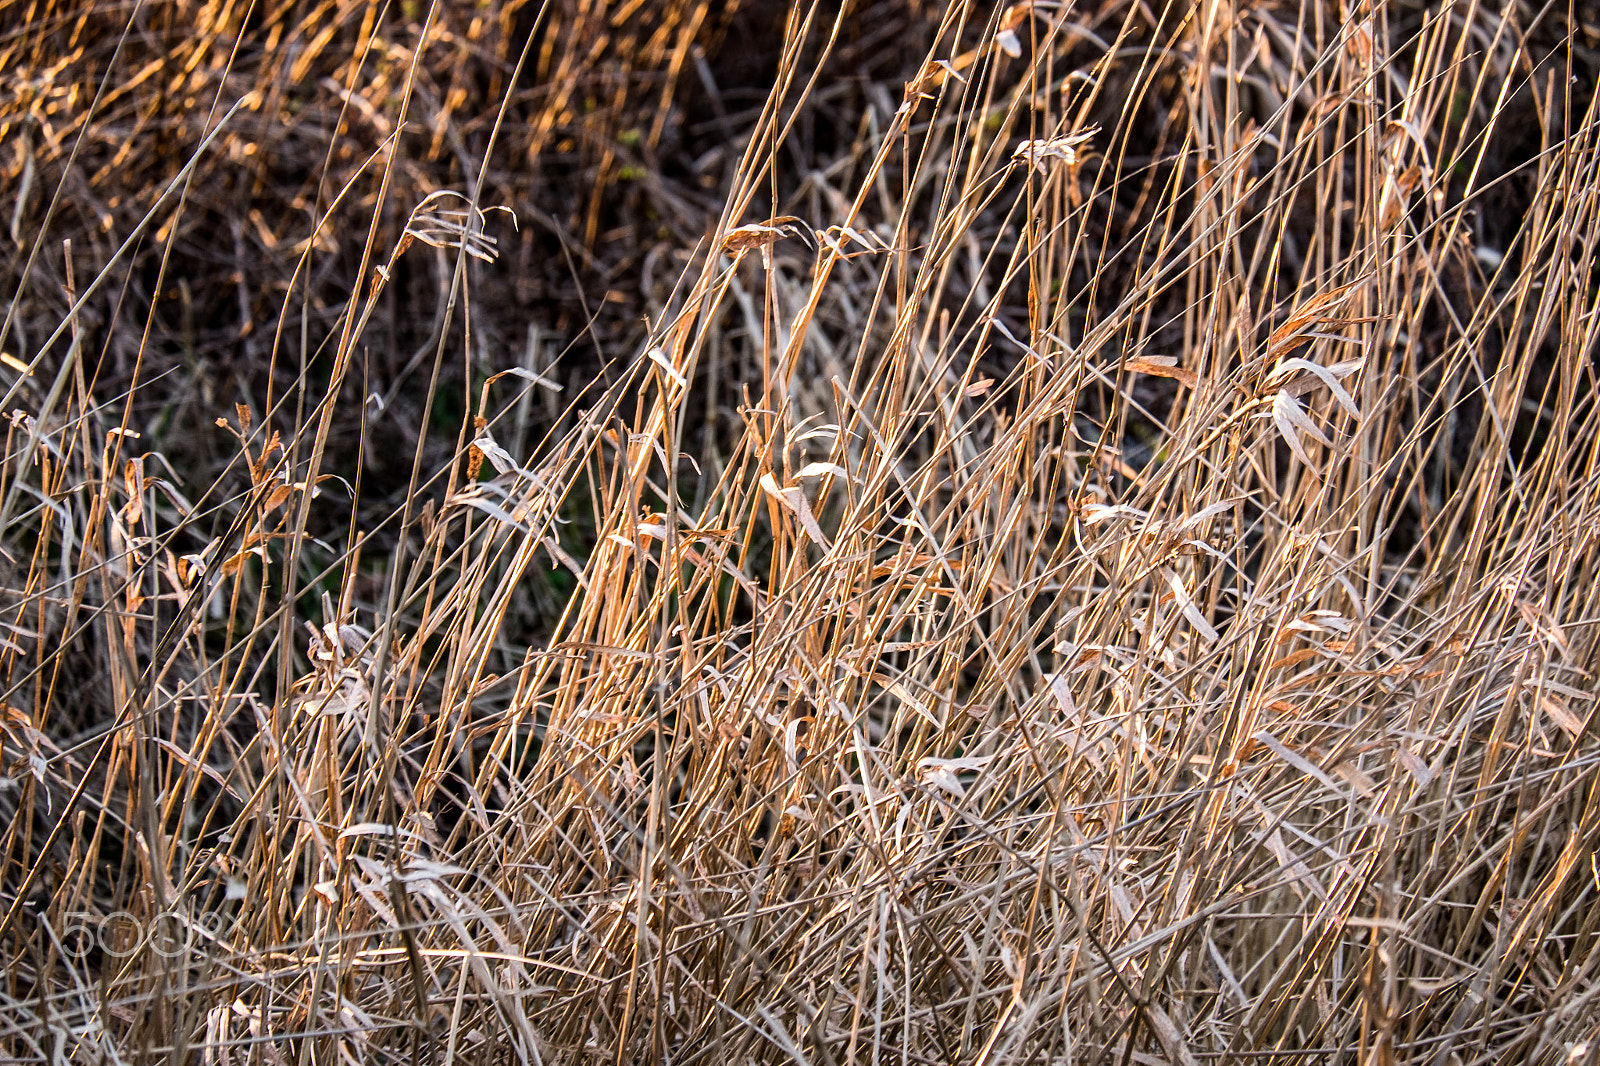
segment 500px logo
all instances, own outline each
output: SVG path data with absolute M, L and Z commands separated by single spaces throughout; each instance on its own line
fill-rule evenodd
M 127 958 L 146 950 L 165 958 L 181 958 L 200 947 L 221 939 L 237 920 L 224 912 L 206 911 L 191 914 L 167 910 L 143 920 L 123 910 L 101 915 L 84 912 L 68 912 L 55 938 L 59 949 L 69 958 L 83 959 L 97 949 L 112 958 Z

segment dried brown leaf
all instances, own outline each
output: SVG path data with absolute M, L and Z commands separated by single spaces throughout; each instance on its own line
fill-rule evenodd
M 1126 361 L 1126 368 L 1131 372 L 1176 379 L 1189 388 L 1197 388 L 1199 381 L 1198 374 L 1191 370 L 1179 366 L 1177 358 L 1172 356 L 1133 357 Z

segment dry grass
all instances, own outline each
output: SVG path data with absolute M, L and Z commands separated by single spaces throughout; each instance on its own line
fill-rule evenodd
M 753 9 L 568 0 L 532 7 L 170 3 L 36 8 L 0 36 L 4 199 L 11 217 L 3 481 L 3 639 L 0 1046 L 23 1061 L 683 1063 L 1586 1063 L 1592 1056 L 1600 941 L 1595 673 L 1600 514 L 1595 351 L 1600 172 L 1594 27 L 1537 4 L 1332 5 L 1068 5 Z M 726 84 L 764 55 L 776 69 L 764 104 Z

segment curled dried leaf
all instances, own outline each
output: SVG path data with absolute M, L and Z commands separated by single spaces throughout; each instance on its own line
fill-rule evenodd
M 1433 771 L 1420 756 L 1402 745 L 1397 747 L 1396 753 L 1401 764 L 1420 786 L 1425 787 L 1433 778 Z
M 852 480 L 848 472 L 838 464 L 825 462 L 814 462 L 806 465 L 795 474 L 795 478 L 802 478 L 830 474 L 846 480 Z
M 729 230 L 722 240 L 722 251 L 737 257 L 754 248 L 769 248 L 777 241 L 792 235 L 798 226 L 804 226 L 803 221 L 795 216 L 778 216 L 763 222 L 744 225 Z
M 1210 625 L 1175 571 L 1169 568 L 1162 568 L 1162 574 L 1173 594 L 1184 617 L 1206 642 L 1214 642 L 1219 636 L 1218 631 Z
M 1296 399 L 1286 391 L 1281 390 L 1274 396 L 1272 414 L 1274 422 L 1295 456 L 1308 467 L 1314 465 L 1299 435 L 1304 432 L 1322 444 L 1331 447 L 1332 442 L 1312 421 Z
M 1268 376 L 1268 384 L 1283 383 L 1283 390 L 1295 398 L 1310 391 L 1316 386 L 1306 379 L 1295 379 L 1294 375 L 1302 371 L 1310 374 L 1327 387 L 1340 405 L 1354 418 L 1360 419 L 1361 413 L 1352 396 L 1341 384 L 1340 379 L 1354 373 L 1363 363 L 1359 359 L 1340 362 L 1331 366 L 1324 366 L 1306 359 L 1296 357 L 1282 360 Z
M 259 556 L 264 562 L 267 557 L 265 549 L 259 546 L 237 552 L 221 563 L 220 571 L 223 576 L 232 576 L 238 572 L 243 562 L 251 556 Z
M 263 504 L 263 514 L 269 514 L 285 503 L 289 498 L 293 487 L 286 483 L 280 483 L 268 493 Z
M 477 480 L 486 454 L 484 449 L 475 441 L 469 445 L 468 462 L 468 480 Z M 475 428 L 482 434 L 488 422 L 481 416 L 475 419 L 476 424 Z
M 425 198 L 413 211 L 392 258 L 397 258 L 414 239 L 435 248 L 464 250 L 467 254 L 486 262 L 493 262 L 498 256 L 498 240 L 482 231 L 486 212 L 472 205 L 466 196 L 451 190 L 438 190 Z M 469 203 L 466 208 L 446 208 L 439 205 L 445 198 L 453 198 Z M 488 210 L 502 210 L 510 213 L 508 208 L 496 207 Z
M 1343 324 L 1366 320 L 1350 318 L 1344 315 L 1345 306 L 1357 290 L 1368 279 L 1362 278 L 1356 281 L 1313 296 L 1291 313 L 1290 317 L 1269 336 L 1266 356 L 1275 359 L 1301 342 L 1312 328 L 1322 323 Z
M 663 370 L 669 379 L 680 389 L 685 389 L 688 385 L 686 378 L 677 368 L 668 354 L 661 347 L 651 347 L 646 354 L 649 359 Z
M 1397 175 L 1391 170 L 1385 177 L 1380 198 L 1379 225 L 1382 230 L 1389 230 L 1398 225 L 1409 206 L 1410 198 L 1422 181 L 1423 173 L 1419 166 L 1414 165 Z
M 1080 131 L 1066 135 L 1048 138 L 1023 140 L 1013 152 L 1013 160 L 1029 165 L 1041 174 L 1048 174 L 1050 163 L 1057 161 L 1075 169 L 1083 160 L 1078 150 L 1088 144 L 1099 130 L 1098 126 L 1092 126 Z
M 893 250 L 893 244 L 872 229 L 858 230 L 850 226 L 836 225 L 817 232 L 816 237 L 820 248 L 825 249 L 840 257 L 849 258 L 866 254 Z M 859 245 L 864 251 L 846 251 L 850 244 Z
M 1344 45 L 1347 52 L 1365 66 L 1371 63 L 1373 55 L 1374 41 L 1372 20 L 1370 18 L 1361 21 L 1348 23 L 1344 29 Z
M 1191 370 L 1179 366 L 1177 358 L 1172 356 L 1149 356 L 1129 358 L 1126 362 L 1126 367 L 1130 372 L 1170 378 L 1176 380 L 1190 388 L 1198 387 L 1199 380 L 1198 374 Z
M 762 489 L 793 514 L 808 537 L 825 550 L 830 549 L 830 544 L 818 524 L 802 489 L 797 486 L 780 487 L 775 477 L 770 473 L 764 473 L 759 479 L 759 484 Z
M 1110 505 L 1091 503 L 1081 507 L 1082 520 L 1087 526 L 1117 519 L 1144 519 L 1149 517 L 1148 512 L 1125 505 Z

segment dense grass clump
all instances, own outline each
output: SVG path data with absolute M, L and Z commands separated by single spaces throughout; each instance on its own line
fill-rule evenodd
M 1525 3 L 1202 4 L 568 0 L 32 3 L 0 19 L 4 443 L 0 479 L 0 1052 L 14 1060 L 242 1063 L 1352 1063 L 1590 1063 L 1600 1011 L 1600 738 L 1594 725 L 1600 588 L 1600 419 L 1596 391 L 1600 29 L 1563 8 Z

